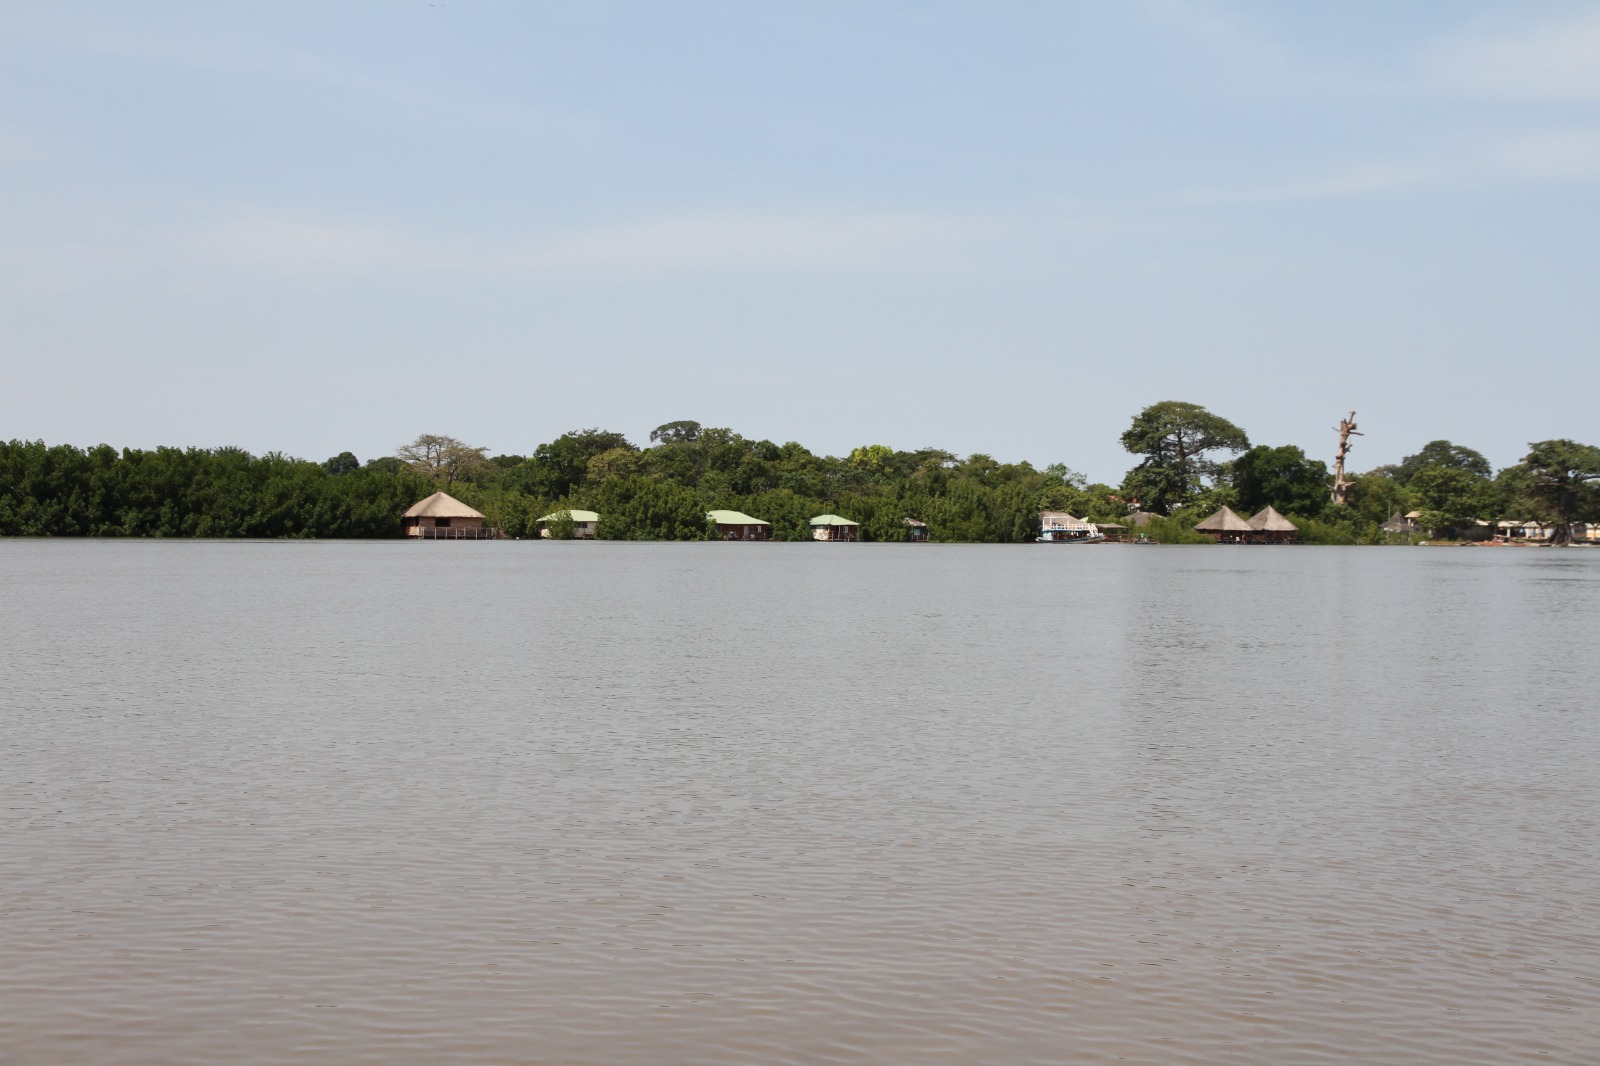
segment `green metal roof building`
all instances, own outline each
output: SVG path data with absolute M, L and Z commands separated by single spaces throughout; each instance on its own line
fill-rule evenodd
M 729 510 L 712 510 L 707 512 L 707 520 L 715 525 L 720 538 L 724 540 L 770 540 L 770 524 L 737 511 Z
M 851 542 L 857 540 L 859 535 L 859 523 L 834 514 L 824 514 L 811 519 L 809 523 L 814 540 L 834 542 Z
M 597 512 L 575 508 L 553 512 L 538 519 L 536 524 L 540 537 L 546 539 L 553 539 L 549 527 L 550 523 L 570 517 L 574 527 L 574 539 L 595 539 L 599 516 Z

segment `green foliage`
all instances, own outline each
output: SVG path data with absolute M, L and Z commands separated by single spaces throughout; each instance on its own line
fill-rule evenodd
M 1164 515 L 1187 502 L 1218 476 L 1221 465 L 1209 456 L 1215 452 L 1240 452 L 1250 447 L 1247 434 L 1240 427 L 1200 406 L 1178 401 L 1164 401 L 1148 407 L 1136 415 L 1130 428 L 1122 434 L 1121 441 L 1126 450 L 1146 457 L 1125 479 L 1124 488 L 1147 509 Z
M 1298 515 L 1285 515 L 1299 527 L 1299 539 L 1302 544 L 1315 545 L 1350 545 L 1372 541 L 1366 540 L 1343 524 L 1331 521 L 1322 521 Z
M 1258 445 L 1245 452 L 1228 465 L 1242 513 L 1252 514 L 1269 505 L 1286 514 L 1292 513 L 1315 517 L 1321 515 L 1329 503 L 1329 472 L 1323 462 L 1307 458 L 1301 448 L 1294 446 L 1272 447 Z
M 1174 512 L 1174 516 L 1181 516 L 1187 524 L 1191 526 L 1225 506 L 1239 511 L 1242 507 L 1236 490 L 1229 484 L 1217 484 L 1198 493 L 1180 509 Z
M 1191 515 L 1170 516 L 1158 516 L 1151 518 L 1145 526 L 1129 531 L 1135 537 L 1142 533 L 1146 539 L 1158 544 L 1214 544 L 1213 539 L 1205 534 L 1194 532 L 1193 525 L 1206 515 L 1195 513 Z
M 563 498 L 585 485 L 591 460 L 615 449 L 636 451 L 623 434 L 591 428 L 570 431 L 551 442 L 539 446 L 531 459 L 509 470 L 515 487 L 528 494 L 546 499 Z
M 1209 455 L 1247 444 L 1241 430 L 1193 405 L 1168 403 L 1145 409 L 1123 441 L 1152 449 L 1122 487 L 1089 483 L 1061 462 L 1040 469 L 978 453 L 962 458 L 936 447 L 899 452 L 884 445 L 865 445 L 843 458 L 815 454 L 801 445 L 746 438 L 730 429 L 683 422 L 658 427 L 655 446 L 640 451 L 619 434 L 592 428 L 572 431 L 534 449 L 533 456 L 499 455 L 491 459 L 451 438 L 423 437 L 408 448 L 412 461 L 386 456 L 361 465 L 348 451 L 318 464 L 275 453 L 256 457 L 239 449 L 82 449 L 18 441 L 0 444 L 0 535 L 80 536 L 387 537 L 401 536 L 400 515 L 411 504 L 442 487 L 512 536 L 534 536 L 539 516 L 573 506 L 600 512 L 599 537 L 610 539 L 700 540 L 714 536 L 704 517 L 708 509 L 736 508 L 768 522 L 775 540 L 810 540 L 810 518 L 830 511 L 857 521 L 861 541 L 905 542 L 907 517 L 926 521 L 933 542 L 1021 543 L 1037 536 L 1039 510 L 1056 508 L 1099 522 L 1122 522 L 1136 504 L 1164 498 L 1171 515 L 1137 531 L 1164 543 L 1211 543 L 1191 526 L 1224 504 L 1248 514 L 1269 503 L 1296 519 L 1309 543 L 1381 542 L 1379 527 L 1391 514 L 1420 508 L 1439 527 L 1493 518 L 1600 518 L 1600 450 L 1566 440 L 1532 444 L 1527 461 L 1488 481 L 1467 449 L 1429 446 L 1422 451 L 1437 460 L 1414 470 L 1407 485 L 1384 471 L 1353 475 L 1347 508 L 1326 506 L 1326 469 L 1296 448 L 1251 447 L 1227 466 L 1225 478 Z
M 1403 486 L 1408 485 L 1417 473 L 1426 468 L 1435 467 L 1463 470 L 1481 479 L 1489 479 L 1492 471 L 1488 460 L 1478 451 L 1444 440 L 1435 440 L 1425 445 L 1418 453 L 1405 457 L 1393 470 L 1394 480 Z
M 894 457 L 893 450 L 881 444 L 874 444 L 854 448 L 850 454 L 849 459 L 851 466 L 869 473 L 882 475 L 888 473 Z
M 699 422 L 684 420 L 663 424 L 652 431 L 649 438 L 652 443 L 668 444 L 677 443 L 692 443 L 698 439 L 701 429 Z
M 325 471 L 336 476 L 353 472 L 359 469 L 361 464 L 355 455 L 349 451 L 345 451 L 334 457 L 329 458 L 322 464 Z
M 1547 515 L 1558 521 L 1554 543 L 1567 543 L 1570 539 L 1570 526 L 1574 520 L 1600 517 L 1600 448 L 1566 439 L 1553 439 L 1529 444 L 1530 450 L 1523 463 L 1527 497 L 1544 508 Z
M 1422 513 L 1421 524 L 1429 530 L 1449 530 L 1461 528 L 1494 511 L 1492 486 L 1486 479 L 1467 469 L 1451 466 L 1428 466 L 1416 471 L 1406 487 L 1415 508 Z
M 1344 512 L 1342 520 L 1368 527 L 1380 526 L 1396 513 L 1405 514 L 1409 509 L 1400 487 L 1391 476 L 1375 472 L 1350 476 L 1346 508 L 1330 508 L 1330 510 Z M 1377 538 L 1380 534 L 1374 527 L 1372 535 Z
M 53 536 L 337 537 L 391 537 L 400 535 L 399 514 L 433 489 L 429 481 L 402 466 L 399 470 L 373 464 L 332 472 L 321 464 L 271 454 L 257 458 L 237 448 L 116 450 L 104 444 L 90 449 L 15 440 L 0 444 L 0 535 Z
M 549 539 L 558 540 L 572 540 L 576 538 L 577 524 L 572 517 L 569 509 L 562 509 L 552 518 L 545 522 L 545 529 Z
M 600 515 L 596 534 L 599 539 L 622 540 L 712 540 L 713 530 L 706 518 L 707 507 L 692 489 L 670 483 L 641 478 L 609 480 L 596 490 L 593 507 Z

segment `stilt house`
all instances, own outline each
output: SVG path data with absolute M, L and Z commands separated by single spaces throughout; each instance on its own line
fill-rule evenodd
M 858 538 L 860 524 L 830 513 L 812 518 L 809 523 L 814 540 L 836 542 L 855 542 Z
M 440 490 L 404 511 L 402 523 L 406 536 L 424 539 L 493 539 L 501 535 L 499 530 L 488 527 L 485 515 Z
M 550 524 L 569 518 L 573 524 L 573 539 L 595 539 L 599 516 L 597 512 L 575 508 L 551 513 L 537 520 L 536 527 L 541 538 L 552 539 Z
M 727 510 L 712 510 L 707 513 L 707 520 L 715 526 L 718 536 L 723 540 L 735 540 L 762 541 L 770 539 L 770 524 L 737 511 Z
M 1293 543 L 1298 540 L 1299 534 L 1298 527 L 1269 505 L 1249 519 L 1249 524 L 1256 534 L 1251 540 L 1256 543 L 1280 544 Z
M 1229 507 L 1225 506 L 1195 525 L 1194 530 L 1209 536 L 1221 543 L 1246 543 L 1255 532 L 1249 522 Z

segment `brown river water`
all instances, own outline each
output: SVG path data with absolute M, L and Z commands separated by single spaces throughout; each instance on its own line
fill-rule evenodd
M 0 1064 L 465 1064 L 1600 1063 L 1600 549 L 1535 549 L 686 544 L 70 542 L 0 541 Z

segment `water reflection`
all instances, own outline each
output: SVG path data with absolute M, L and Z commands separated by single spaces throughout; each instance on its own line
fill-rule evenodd
M 1596 852 L 1597 663 L 1566 634 L 1596 610 L 1600 553 L 1540 551 L 961 548 L 677 545 L 76 544 L 0 542 L 0 576 L 21 627 L 0 648 L 10 699 L 4 704 L 0 1061 L 679 1062 L 1484 1062 L 1592 1060 L 1600 993 L 1591 979 Z

